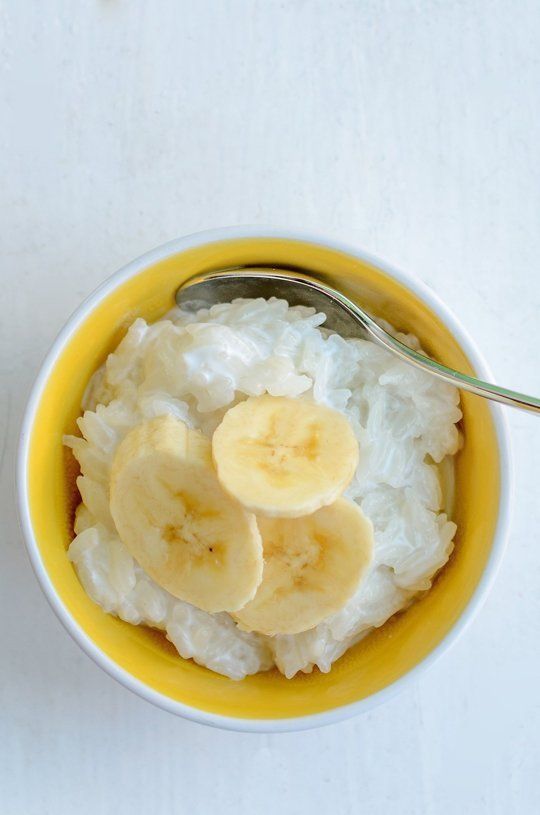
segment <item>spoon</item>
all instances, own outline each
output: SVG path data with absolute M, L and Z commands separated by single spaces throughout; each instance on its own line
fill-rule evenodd
M 226 303 L 238 298 L 276 297 L 287 300 L 290 305 L 300 305 L 312 307 L 327 316 L 324 326 L 346 338 L 369 338 L 406 362 L 459 388 L 504 404 L 540 413 L 540 399 L 494 385 L 454 370 L 410 348 L 395 338 L 383 328 L 369 314 L 343 294 L 325 283 L 295 271 L 272 267 L 244 267 L 206 273 L 190 278 L 181 285 L 176 294 L 176 302 L 181 309 L 193 312 L 220 303 Z

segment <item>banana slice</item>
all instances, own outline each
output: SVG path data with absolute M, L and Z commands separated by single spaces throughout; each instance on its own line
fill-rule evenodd
M 112 463 L 110 493 L 110 508 L 120 538 L 144 570 L 161 586 L 175 596 L 209 612 L 238 610 L 253 597 L 261 580 L 263 565 L 261 540 L 255 518 L 225 492 L 219 484 L 212 463 L 210 442 L 201 433 L 188 429 L 186 425 L 170 416 L 162 416 L 140 424 L 131 430 L 119 446 Z
M 247 399 L 228 411 L 213 436 L 212 449 L 219 479 L 224 488 L 250 511 L 269 517 L 298 517 L 309 514 L 335 501 L 348 485 L 357 467 L 359 455 L 358 444 L 351 427 L 343 415 L 329 408 L 303 400 L 265 395 Z
M 373 529 L 371 523 L 356 504 L 340 497 L 333 505 L 321 509 L 310 516 L 294 519 L 257 518 L 262 537 L 265 562 L 262 582 L 253 600 L 234 615 L 241 629 L 269 635 L 284 634 L 296 634 L 314 627 L 325 618 L 341 609 L 355 592 L 372 559 L 373 543 Z

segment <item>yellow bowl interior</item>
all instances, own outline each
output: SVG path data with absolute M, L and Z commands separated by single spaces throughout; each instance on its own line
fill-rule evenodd
M 139 315 L 152 322 L 173 306 L 175 291 L 181 281 L 194 273 L 236 265 L 265 263 L 301 267 L 338 284 L 340 288 L 376 314 L 389 320 L 397 327 L 414 331 L 427 351 L 441 361 L 463 371 L 473 373 L 469 361 L 448 328 L 417 295 L 374 266 L 341 252 L 300 241 L 255 238 L 222 241 L 187 250 L 148 267 L 110 292 L 82 322 L 64 348 L 42 392 L 31 433 L 27 474 L 31 522 L 43 564 L 64 606 L 93 642 L 119 666 L 159 693 L 200 710 L 228 716 L 270 719 L 314 714 L 354 702 L 378 692 L 411 670 L 441 642 L 465 609 L 481 577 L 491 549 L 498 514 L 499 494 L 499 451 L 493 422 L 486 401 L 466 394 L 462 395 L 464 446 L 456 461 L 456 491 L 454 519 L 458 525 L 455 552 L 430 591 L 405 612 L 397 615 L 345 654 L 326 675 L 317 671 L 288 680 L 274 670 L 235 682 L 180 658 L 164 636 L 146 628 L 133 626 L 106 614 L 87 597 L 65 552 L 70 540 L 76 466 L 62 445 L 62 434 L 75 432 L 82 396 L 89 377 L 118 343 L 129 324 Z

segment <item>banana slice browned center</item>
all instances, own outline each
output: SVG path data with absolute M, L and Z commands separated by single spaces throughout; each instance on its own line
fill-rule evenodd
M 333 504 L 305 517 L 295 519 L 257 518 L 263 541 L 264 561 L 263 579 L 253 599 L 234 615 L 241 628 L 248 631 L 256 631 L 267 635 L 294 634 L 310 629 L 341 608 L 355 592 L 371 561 L 373 548 L 373 531 L 371 523 L 356 504 L 341 498 Z
M 341 413 L 306 400 L 265 395 L 245 400 L 228 411 L 213 436 L 212 449 L 219 480 L 227 491 L 252 512 L 269 517 L 297 517 L 309 514 L 335 501 L 348 485 L 353 476 L 358 463 L 358 443 L 347 420 Z
M 209 612 L 238 610 L 253 597 L 261 580 L 263 563 L 261 540 L 255 518 L 225 492 L 219 483 L 212 464 L 210 441 L 171 416 L 163 416 L 142 423 L 131 430 L 119 446 L 112 463 L 110 493 L 110 508 L 119 536 L 138 563 L 156 582 L 172 594 Z

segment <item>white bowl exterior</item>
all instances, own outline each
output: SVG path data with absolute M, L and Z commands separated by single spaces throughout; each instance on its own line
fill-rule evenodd
M 232 730 L 248 732 L 272 732 L 295 731 L 331 724 L 369 710 L 392 697 L 409 684 L 456 641 L 482 605 L 492 584 L 503 555 L 509 525 L 513 482 L 513 467 L 510 453 L 508 424 L 502 406 L 491 403 L 500 456 L 500 476 L 501 492 L 497 525 L 490 555 L 481 579 L 465 610 L 449 632 L 432 652 L 411 670 L 383 690 L 362 700 L 321 713 L 275 720 L 228 717 L 202 711 L 174 700 L 153 690 L 121 668 L 96 646 L 70 615 L 55 590 L 44 567 L 31 526 L 26 474 L 31 429 L 42 392 L 57 359 L 72 335 L 100 301 L 121 284 L 146 268 L 174 254 L 210 243 L 247 238 L 277 238 L 307 242 L 345 253 L 371 264 L 410 289 L 422 299 L 452 332 L 481 378 L 488 380 L 492 379 L 488 366 L 464 327 L 433 291 L 420 280 L 352 246 L 315 234 L 258 226 L 241 226 L 204 231 L 180 238 L 159 246 L 123 267 L 96 289 L 75 311 L 55 340 L 42 365 L 32 388 L 22 424 L 17 463 L 17 486 L 19 517 L 32 567 L 51 606 L 70 635 L 97 664 L 128 689 L 165 710 L 203 724 Z

